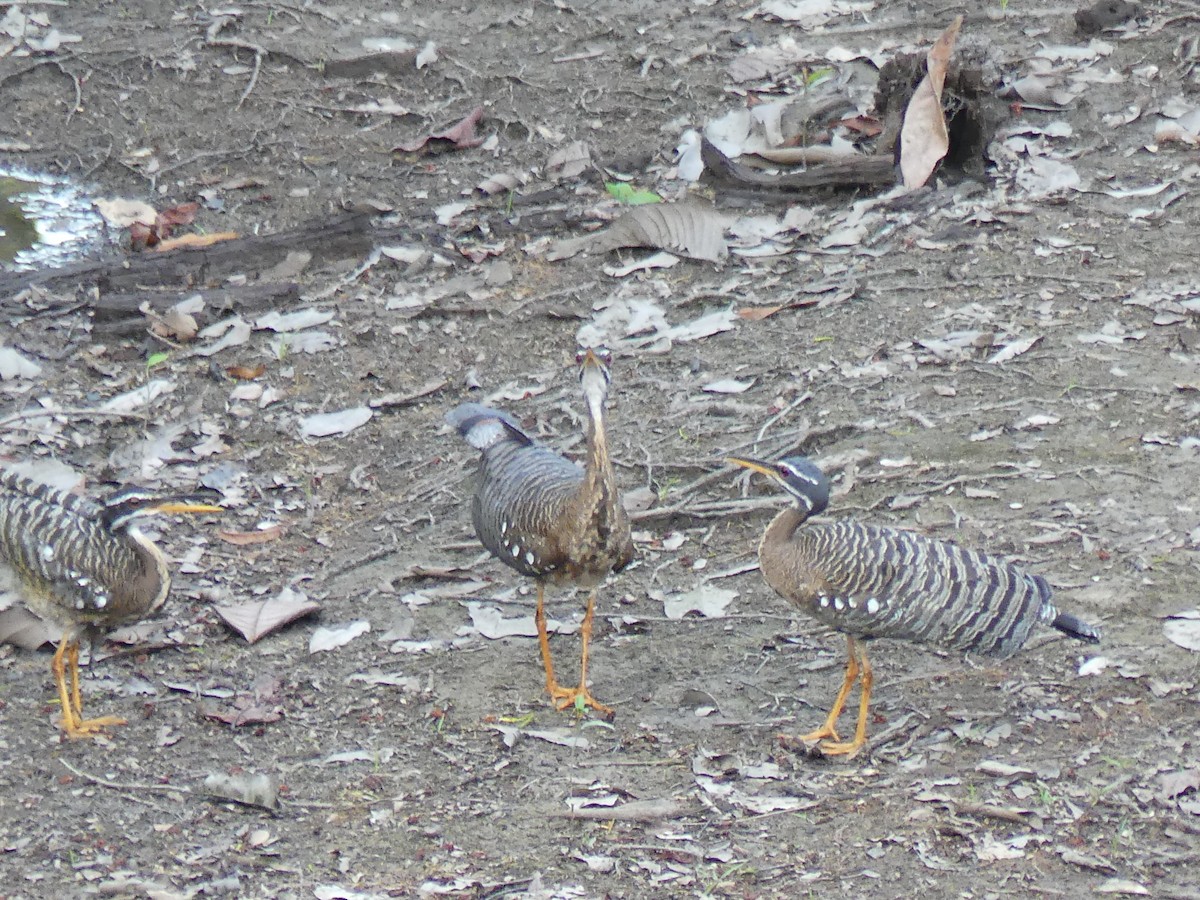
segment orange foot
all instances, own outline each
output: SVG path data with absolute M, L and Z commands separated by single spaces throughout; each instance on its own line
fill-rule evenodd
M 842 742 L 831 742 L 827 741 L 817 745 L 823 756 L 845 756 L 850 759 L 856 756 L 866 743 L 865 738 Z
M 547 685 L 547 689 L 557 710 L 565 710 L 572 707 L 583 706 L 592 708 L 606 718 L 611 718 L 616 714 L 614 709 L 596 700 L 591 694 L 587 686 L 582 684 L 574 688 L 567 688 L 556 683 Z
M 64 715 L 60 723 L 60 727 L 69 739 L 79 739 L 92 738 L 102 734 L 108 728 L 127 724 L 127 720 L 114 716 L 107 716 L 83 720 L 72 711 L 70 716 Z

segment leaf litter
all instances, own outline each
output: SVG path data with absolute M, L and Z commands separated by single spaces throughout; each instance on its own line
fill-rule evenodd
M 770 409 L 782 409 L 798 391 L 809 390 L 820 399 L 822 420 L 843 428 L 848 421 L 876 420 L 872 428 L 855 432 L 854 437 L 823 432 L 807 438 L 811 424 L 793 417 L 771 425 L 762 441 L 764 451 L 777 447 L 785 453 L 810 441 L 820 448 L 840 450 L 842 442 L 862 442 L 879 454 L 878 440 L 885 437 L 901 449 L 885 450 L 884 457 L 910 457 L 912 464 L 900 472 L 902 482 L 887 480 L 898 471 L 863 466 L 846 480 L 858 479 L 856 492 L 875 489 L 860 501 L 870 509 L 852 511 L 853 516 L 889 517 L 888 501 L 906 492 L 917 496 L 909 481 L 920 481 L 920 490 L 942 486 L 924 498 L 910 518 L 897 510 L 896 520 L 935 533 L 942 529 L 962 529 L 979 540 L 1004 545 L 1040 546 L 1026 539 L 1029 534 L 1061 533 L 1079 551 L 1071 556 L 1071 565 L 1055 571 L 1062 558 L 1050 543 L 1033 552 L 1039 565 L 1055 576 L 1055 587 L 1074 602 L 1076 593 L 1087 595 L 1091 585 L 1082 584 L 1095 576 L 1112 593 L 1142 594 L 1154 582 L 1152 594 L 1168 595 L 1180 553 L 1195 545 L 1192 522 L 1180 530 L 1176 515 L 1152 505 L 1134 537 L 1126 509 L 1119 502 L 1113 510 L 1100 504 L 1115 497 L 1155 495 L 1164 470 L 1155 455 L 1181 451 L 1193 397 L 1186 324 L 1188 295 L 1173 297 L 1179 308 L 1117 307 L 1123 299 L 1154 284 L 1127 269 L 1137 264 L 1137 241 L 1124 242 L 1121 228 L 1133 207 L 1145 203 L 1136 192 L 1145 185 L 1188 184 L 1189 177 L 1171 167 L 1183 161 L 1187 143 L 1167 142 L 1149 151 L 1145 146 L 1154 127 L 1154 105 L 1143 98 L 1144 115 L 1131 113 L 1131 92 L 1142 91 L 1147 98 L 1179 93 L 1166 68 L 1175 64 L 1169 53 L 1162 58 L 1164 76 L 1139 75 L 1151 49 L 1135 23 L 1120 39 L 1106 36 L 1110 50 L 1084 40 L 1072 45 L 1059 18 L 1070 28 L 1070 10 L 1054 19 L 1044 19 L 1037 10 L 1023 10 L 1017 37 L 1005 37 L 1005 68 L 1043 73 L 1054 90 L 1062 86 L 1075 92 L 1068 102 L 1099 102 L 1108 139 L 1131 155 L 1107 152 L 1102 162 L 1088 146 L 1081 120 L 1069 110 L 1052 115 L 1074 124 L 1074 131 L 1043 120 L 1028 106 L 1010 112 L 1024 130 L 1000 139 L 1013 143 L 999 153 L 997 180 L 951 197 L 953 182 L 941 180 L 940 167 L 926 191 L 915 193 L 914 206 L 892 205 L 889 201 L 856 214 L 847 213 L 845 198 L 790 199 L 792 207 L 810 206 L 813 217 L 804 230 L 772 233 L 750 227 L 740 234 L 731 229 L 726 232 L 739 247 L 764 247 L 762 256 L 731 254 L 725 262 L 743 277 L 734 289 L 710 281 L 709 266 L 678 265 L 667 273 L 632 268 L 620 277 L 638 280 L 643 297 L 649 298 L 661 314 L 660 320 L 651 319 L 653 310 L 628 309 L 631 318 L 644 312 L 640 331 L 624 333 L 618 324 L 611 332 L 618 337 L 650 339 L 621 347 L 614 381 L 613 433 L 619 436 L 619 472 L 625 487 L 637 485 L 656 502 L 660 493 L 670 497 L 698 476 L 686 471 L 691 466 L 711 466 L 714 453 L 743 438 L 751 439 L 772 414 Z M 557 888 L 566 897 L 572 892 L 635 891 L 640 888 L 686 892 L 704 881 L 689 853 L 706 853 L 700 841 L 685 841 L 685 827 L 730 829 L 739 842 L 754 844 L 755 828 L 771 827 L 771 843 L 754 874 L 760 890 L 794 891 L 812 877 L 816 891 L 838 879 L 882 877 L 904 883 L 913 876 L 898 862 L 892 845 L 903 846 L 916 871 L 957 884 L 950 873 L 968 867 L 981 885 L 994 875 L 1027 872 L 1031 858 L 1053 867 L 1067 890 L 1093 889 L 1097 884 L 1132 891 L 1151 882 L 1149 873 L 1170 880 L 1172 864 L 1155 855 L 1175 851 L 1187 836 L 1165 817 L 1152 835 L 1143 817 L 1146 808 L 1166 801 L 1159 795 L 1159 778 L 1168 768 L 1188 770 L 1185 742 L 1169 724 L 1156 737 L 1164 740 L 1154 748 L 1163 759 L 1147 757 L 1140 766 L 1129 767 L 1106 734 L 1121 734 L 1121 744 L 1141 751 L 1140 738 L 1131 733 L 1127 716 L 1153 701 L 1161 704 L 1149 709 L 1168 720 L 1177 709 L 1173 704 L 1190 704 L 1195 687 L 1150 653 L 1140 668 L 1161 673 L 1156 694 L 1150 676 L 1136 680 L 1117 674 L 1118 669 L 1133 671 L 1112 654 L 1115 663 L 1093 680 L 1096 688 L 1069 699 L 1070 688 L 1059 683 L 1065 670 L 1069 677 L 1082 657 L 1055 655 L 1064 645 L 1051 644 L 1052 653 L 1036 649 L 996 671 L 994 687 L 1029 702 L 1030 715 L 1015 716 L 1012 722 L 994 722 L 994 713 L 965 680 L 952 692 L 964 706 L 964 722 L 952 717 L 951 727 L 942 727 L 948 712 L 939 706 L 928 720 L 894 745 L 885 745 L 864 766 L 831 767 L 772 753 L 771 731 L 790 728 L 790 717 L 800 718 L 807 704 L 822 700 L 815 684 L 799 685 L 791 677 L 784 688 L 758 678 L 755 659 L 781 645 L 792 650 L 808 648 L 806 633 L 778 642 L 761 623 L 745 623 L 753 648 L 743 640 L 741 625 L 724 633 L 717 644 L 695 639 L 689 631 L 688 649 L 706 654 L 705 664 L 724 678 L 751 678 L 754 683 L 743 685 L 758 699 L 743 706 L 744 723 L 717 725 L 704 739 L 710 746 L 719 740 L 723 747 L 740 741 L 759 747 L 710 777 L 722 791 L 724 780 L 768 811 L 780 801 L 775 796 L 759 797 L 741 781 L 774 766 L 791 779 L 758 778 L 768 784 L 780 782 L 776 794 L 795 801 L 787 792 L 810 789 L 838 822 L 852 821 L 846 797 L 874 795 L 884 799 L 882 822 L 895 833 L 889 838 L 869 834 L 860 847 L 862 858 L 805 860 L 803 842 L 794 839 L 789 815 L 758 822 L 749 807 L 693 786 L 693 796 L 702 797 L 703 811 L 691 819 L 635 833 L 622 830 L 628 827 L 643 828 L 645 823 L 615 817 L 616 827 L 602 835 L 603 849 L 592 849 L 593 831 L 579 831 L 580 839 L 556 837 L 558 854 L 578 871 L 580 884 Z M 190 426 L 178 435 L 161 429 L 152 421 L 142 444 L 159 464 L 180 465 L 175 454 L 182 454 L 184 467 L 197 467 L 205 475 L 212 464 L 248 449 L 249 455 L 241 464 L 250 476 L 238 489 L 247 505 L 260 504 L 268 520 L 286 522 L 287 541 L 272 542 L 268 548 L 247 544 L 245 550 L 228 550 L 229 571 L 221 580 L 232 582 L 244 575 L 242 553 L 261 554 L 255 558 L 267 570 L 286 569 L 294 560 L 295 544 L 333 549 L 334 553 L 383 552 L 413 535 L 423 541 L 425 525 L 411 518 L 427 513 L 443 529 L 453 507 L 461 515 L 466 486 L 443 476 L 449 452 L 444 443 L 423 444 L 424 416 L 432 412 L 415 400 L 404 401 L 404 418 L 398 421 L 403 439 L 390 444 L 383 428 L 345 434 L 345 449 L 357 456 L 354 460 L 307 457 L 301 460 L 255 441 L 251 426 L 244 444 L 235 419 L 206 435 L 232 449 L 215 450 L 216 459 L 194 455 L 188 450 Z M 371 399 L 389 394 L 406 397 L 409 387 L 436 376 L 455 390 L 475 391 L 456 365 L 475 368 L 489 388 L 504 384 L 506 393 L 529 405 L 522 410 L 546 435 L 561 438 L 572 452 L 575 422 L 562 416 L 575 399 L 569 377 L 565 394 L 562 381 L 538 381 L 524 370 L 541 363 L 526 365 L 490 339 L 517 334 L 516 344 L 524 347 L 546 339 L 543 319 L 567 318 L 569 332 L 590 304 L 603 308 L 594 287 L 566 295 L 547 297 L 557 286 L 538 292 L 531 303 L 515 313 L 486 308 L 486 326 L 468 321 L 468 315 L 440 309 L 441 298 L 426 302 L 427 319 L 375 318 L 359 312 L 384 308 L 378 287 L 384 295 L 415 292 L 419 272 L 405 273 L 404 266 L 389 267 L 387 285 L 350 280 L 343 285 L 337 320 L 328 325 L 328 333 L 347 337 L 336 349 L 346 354 L 344 373 L 364 390 L 338 393 L 334 377 L 319 384 L 336 397 L 305 395 L 303 380 L 317 370 L 323 379 L 332 369 L 308 369 L 308 361 L 278 360 L 289 348 L 275 345 L 283 353 L 270 358 L 271 371 L 265 376 L 284 389 L 284 403 L 313 403 L 283 413 L 286 432 L 295 438 L 291 425 L 312 411 L 372 404 Z M 472 839 L 470 829 L 458 826 L 469 803 L 472 816 L 487 820 L 502 813 L 494 805 L 497 792 L 507 800 L 505 779 L 513 771 L 513 760 L 493 754 L 487 766 L 475 757 L 480 748 L 499 743 L 484 730 L 468 726 L 457 732 L 452 722 L 441 732 L 428 727 L 428 720 L 404 719 L 401 703 L 385 712 L 357 706 L 350 715 L 340 712 L 339 730 L 372 727 L 381 715 L 390 726 L 412 726 L 404 746 L 397 744 L 389 765 L 378 775 L 388 782 L 381 792 L 369 778 L 361 783 L 333 783 L 332 806 L 342 804 L 336 790 L 353 790 L 355 809 L 369 807 L 371 826 L 358 827 L 352 817 L 339 825 L 369 847 L 377 816 L 404 806 L 405 814 L 423 817 L 406 826 L 415 841 L 421 841 L 421 866 L 439 866 L 445 874 L 430 882 L 431 889 L 481 892 L 512 888 L 488 886 L 491 877 L 525 879 L 530 873 L 505 862 L 471 855 L 479 842 Z M 875 9 L 872 20 L 863 19 L 861 13 L 838 11 L 821 27 L 841 30 L 830 33 L 804 34 L 804 43 L 819 35 L 811 54 L 797 45 L 769 39 L 812 28 L 817 17 L 791 29 L 759 16 L 755 28 L 767 28 L 752 43 L 730 34 L 729 50 L 723 42 L 694 61 L 671 62 L 672 77 L 692 76 L 698 85 L 701 65 L 706 72 L 730 70 L 721 64 L 748 58 L 761 45 L 792 61 L 754 76 L 765 83 L 742 82 L 746 86 L 729 88 L 740 103 L 747 95 L 774 101 L 802 83 L 806 89 L 829 84 L 845 94 L 850 107 L 829 116 L 827 121 L 846 122 L 868 111 L 861 99 L 870 85 L 862 77 L 909 41 L 937 33 L 946 22 L 908 23 L 892 32 L 878 30 L 889 9 Z M 960 474 L 971 477 L 974 456 L 959 457 L 953 437 L 970 433 L 989 434 L 986 458 L 1015 443 L 1013 458 L 1034 459 L 1039 465 L 1020 476 L 1036 486 L 1044 476 L 1057 476 L 1043 504 L 1021 495 L 1018 480 L 1012 492 L 951 482 Z M 412 221 L 429 217 L 430 210 L 443 202 L 458 202 L 455 193 L 479 182 L 483 173 L 472 168 L 432 170 L 444 161 L 425 157 L 431 168 L 415 175 L 396 166 L 397 211 L 413 211 Z M 760 403 L 746 403 L 732 418 L 693 414 L 672 421 L 658 420 L 664 406 L 647 406 L 642 395 L 662 393 L 665 402 L 695 396 L 714 373 L 735 373 L 737 379 L 759 381 L 745 399 L 755 400 L 766 391 Z M 680 732 L 647 714 L 637 715 L 638 726 L 622 733 L 621 756 L 657 772 L 655 765 L 663 760 L 664 772 L 685 763 L 672 747 L 679 746 Z M 703 521 L 675 515 L 668 527 L 687 534 L 687 551 L 725 558 L 720 565 L 735 569 L 747 560 L 761 521 L 748 521 L 737 546 L 721 530 L 703 535 L 702 529 L 690 527 Z M 538 121 L 505 122 L 504 130 L 528 129 L 535 154 L 522 154 L 510 144 L 502 165 L 511 172 L 536 173 L 546 145 L 566 146 L 566 134 L 588 134 L 578 122 Z M 943 658 L 932 662 L 933 669 L 914 668 L 913 681 L 880 677 L 876 712 L 881 718 L 895 720 L 896 706 L 909 703 L 910 692 L 916 692 L 918 706 L 944 679 L 940 666 L 949 665 Z M 420 679 L 434 694 L 457 696 L 473 717 L 478 708 L 471 695 L 492 696 L 510 684 L 498 675 L 496 683 L 480 685 L 475 671 L 491 672 L 482 666 L 467 665 L 470 677 L 455 684 L 456 668 L 447 658 L 439 658 L 436 677 Z M 33 440 L 37 449 L 64 453 L 82 449 L 88 459 L 102 459 L 108 451 L 82 428 L 65 426 L 60 418 L 45 420 L 46 444 L 41 437 L 1 435 L 8 453 L 17 441 Z M 668 329 L 709 314 L 715 306 L 773 311 L 755 322 L 748 315 L 733 321 L 733 328 L 664 346 L 655 339 Z M 387 562 L 388 575 L 402 573 L 401 578 L 472 578 L 469 569 L 448 562 L 425 544 L 419 553 Z M 934 818 L 923 818 L 897 793 L 896 775 L 944 783 L 940 790 L 958 793 L 956 806 L 938 807 Z M 1012 833 L 1012 820 L 985 818 L 997 810 L 1028 818 L 1022 809 L 1044 806 L 1047 834 L 1055 831 L 1069 838 L 1077 847 L 1043 847 Z M 806 303 L 805 286 L 825 277 L 858 283 L 853 302 L 828 312 Z M 146 419 L 176 415 L 186 403 L 196 403 L 193 380 L 184 362 L 171 362 L 172 378 L 180 387 L 157 398 Z M 973 750 L 990 745 L 1012 750 L 1032 774 L 1010 776 L 972 769 Z M 408 637 L 397 639 L 421 651 L 479 649 L 480 641 L 456 643 L 448 636 L 454 629 L 421 631 L 429 622 L 410 629 Z M 627 573 L 611 602 L 637 611 L 648 599 L 660 602 L 642 590 L 649 567 Z M 598 643 L 599 660 L 593 672 L 596 683 L 619 677 L 602 665 L 604 653 L 646 639 L 668 639 L 654 630 L 607 637 Z M 1087 443 L 1099 459 L 1078 459 L 1078 475 L 1068 473 L 1079 454 L 1065 443 L 1080 433 L 1080 419 L 1104 419 L 1103 439 Z M 59 369 L 67 370 L 70 361 L 38 353 L 35 359 L 45 368 L 45 397 L 37 402 L 72 407 L 72 396 L 53 387 Z M 478 228 L 480 231 L 502 228 L 501 218 L 481 206 L 464 208 L 446 226 L 449 232 Z M 394 603 L 385 579 L 372 573 L 354 585 L 361 594 L 335 597 L 354 604 Z M 569 189 L 580 192 L 565 202 L 572 210 L 592 202 L 606 216 L 597 181 L 581 172 Z M 1121 225 L 1094 224 L 1096 194 L 1081 194 L 1069 185 L 1100 185 L 1099 200 L 1120 202 Z M 1064 773 L 1069 760 L 1073 775 L 1039 785 L 1037 760 L 1044 760 L 1051 747 L 1063 757 Z M 348 854 L 333 854 L 348 885 L 364 885 L 353 893 L 368 894 L 372 876 L 357 866 Z M 666 170 L 655 166 L 629 174 L 672 201 L 674 195 Z M 1096 500 L 1083 504 L 1077 492 L 1080 513 L 1072 512 L 1056 502 L 1059 492 L 1070 497 L 1070 480 L 1080 478 L 1090 485 L 1087 496 Z M 1174 368 L 1162 373 L 1161 385 L 1141 369 L 1143 346 L 1162 350 L 1161 362 Z M 1122 833 L 1122 852 L 1117 854 L 1096 834 L 1114 826 L 1124 811 L 1134 811 Z M 771 135 L 784 119 L 774 113 L 748 118 L 753 126 L 747 137 Z M 1040 180 L 1023 184 L 1016 176 L 1032 159 L 1045 158 L 1062 165 L 1042 170 Z M 969 292 L 990 317 L 978 322 L 946 296 Z M 305 704 L 287 699 L 288 719 L 295 709 L 298 721 L 263 729 L 270 736 L 294 727 L 307 729 Z M 426 785 L 412 789 L 398 762 L 400 754 L 423 768 Z M 738 358 L 721 354 L 722 346 L 752 347 L 753 373 L 737 368 Z M 651 698 L 645 709 L 674 706 L 667 687 L 666 701 L 658 695 L 660 684 L 639 685 L 635 690 Z M 738 697 L 714 684 L 703 685 L 722 709 L 739 709 Z M 605 734 L 589 733 L 588 764 L 608 757 Z M 1163 639 L 1155 619 L 1149 644 L 1176 659 L 1188 655 Z M 440 796 L 442 768 L 453 770 L 457 779 L 454 805 Z M 302 648 L 305 632 L 293 629 L 256 653 L 282 649 L 287 641 Z M 404 671 L 425 661 L 409 656 L 400 660 L 396 698 L 408 693 Z M 364 644 L 321 658 L 322 666 L 337 658 L 357 666 Z M 101 354 L 89 360 L 88 380 L 106 369 L 115 375 L 113 359 Z M 377 339 L 392 327 L 398 341 L 410 342 L 357 348 L 353 340 Z M 137 384 L 112 378 L 86 405 Z M 450 265 L 471 265 L 475 257 L 460 252 L 457 246 L 440 248 Z M 541 785 L 566 795 L 575 791 L 569 780 L 552 773 Z M 1048 243 L 1029 224 L 1036 217 L 1041 227 L 1075 239 L 1064 243 Z M 1000 27 L 995 10 L 971 27 L 989 37 Z M 605 141 L 592 140 L 592 164 L 603 168 L 610 148 Z M 1097 335 L 1106 318 L 1114 318 L 1103 339 L 1077 347 L 1072 335 Z M 1017 380 L 1022 388 L 1022 404 L 1000 407 L 1009 398 L 1005 379 Z M 635 841 L 683 848 L 677 855 L 626 846 Z M 826 820 L 820 816 L 805 821 L 803 831 L 810 838 L 823 834 Z M 1146 390 L 1132 418 L 1123 400 L 1126 391 Z M 444 348 L 454 364 L 433 370 L 432 347 Z M 545 187 L 538 174 L 507 189 L 536 191 Z M 851 401 L 864 409 L 851 417 L 831 383 L 845 390 Z M 968 798 L 978 791 L 982 818 L 968 822 Z M 657 584 L 679 587 L 677 574 L 668 568 L 656 573 Z M 360 528 L 370 548 L 348 546 L 350 528 Z M 888 817 L 888 804 L 899 798 L 910 820 Z M 531 840 L 530 869 L 547 858 L 536 839 Z M 247 852 L 263 845 L 257 828 L 244 833 Z M 1015 503 L 1024 500 L 1025 507 L 1009 516 L 1007 503 L 978 502 L 1012 497 Z M 604 50 L 584 48 L 589 66 L 604 62 Z M 1110 65 L 1128 81 L 1127 86 L 1103 81 Z M 246 334 L 247 354 L 261 351 L 262 336 Z M 1082 385 L 1076 383 L 1077 373 L 1056 365 L 1060 357 L 1080 365 Z M 726 645 L 745 656 L 748 665 L 720 657 Z M 416 878 L 398 862 L 400 876 L 416 887 L 426 876 L 423 870 Z M 1171 221 L 1155 220 L 1156 238 L 1171 236 Z M 448 174 L 457 182 L 445 195 L 432 187 Z M 349 508 L 352 521 L 334 523 L 330 509 Z M 656 64 L 650 56 L 641 81 L 654 85 Z M 380 447 L 357 455 L 364 447 L 354 442 L 381 436 Z M 315 690 L 331 694 L 339 682 L 324 676 Z M 529 274 L 518 269 L 514 290 L 528 290 Z M 1174 418 L 1158 421 L 1159 406 L 1175 403 Z M 1110 691 L 1110 682 L 1137 686 L 1138 694 Z M 570 864 L 579 848 L 598 861 L 594 870 L 587 860 Z M 211 836 L 188 834 L 188 854 Z M 770 855 L 777 851 L 792 861 L 784 873 Z M 454 836 L 433 834 L 444 822 L 455 822 Z M 566 265 L 558 268 L 567 286 L 579 289 Z M 408 203 L 408 210 L 398 195 L 410 191 L 413 199 L 429 199 L 427 204 Z M 172 607 L 184 611 L 190 597 L 173 594 Z M 337 610 L 339 618 L 363 617 L 353 606 Z M 229 397 L 253 413 L 253 396 Z M 262 424 L 277 424 L 280 407 L 271 407 Z M 1025 738 L 1026 728 L 1035 728 L 1040 742 L 1036 748 Z M 380 82 L 366 79 L 357 86 L 364 92 L 379 88 Z M 1113 448 L 1128 447 L 1132 456 L 1107 458 Z M 91 879 L 92 869 L 70 868 L 77 879 Z M 1174 188 L 1165 187 L 1141 198 L 1166 198 Z M 1104 565 L 1102 554 L 1116 553 L 1117 570 Z M 238 733 L 239 740 L 256 749 L 251 730 Z M 473 52 L 484 37 L 464 31 Z M 537 760 L 533 741 L 521 748 L 528 760 Z M 997 510 L 981 520 L 972 509 L 983 506 Z M 868 51 L 844 48 L 834 42 L 871 45 Z M 1134 144 L 1120 131 L 1144 129 Z M 969 267 L 955 247 L 972 247 Z M 480 792 L 472 780 L 485 771 L 486 789 Z M 1177 795 L 1181 803 L 1194 802 L 1195 789 Z M 1182 203 L 1168 208 L 1171 216 L 1186 216 Z M 160 854 L 177 873 L 173 850 Z M 1009 794 L 1033 790 L 1015 806 Z M 649 45 L 656 39 L 653 28 L 638 38 Z M 311 443 L 305 452 L 328 452 L 330 447 Z M 1122 424 L 1137 419 L 1135 432 L 1122 433 Z M 792 671 L 806 678 L 811 670 L 798 663 Z M 362 701 L 391 691 L 362 691 Z M 272 878 L 287 880 L 283 866 L 272 870 Z M 146 839 L 170 843 L 170 831 Z M 663 659 L 667 684 L 677 675 Z M 1145 445 L 1140 435 L 1156 435 L 1163 440 Z M 513 217 L 527 214 L 514 197 Z M 295 367 L 301 381 L 278 373 Z M 776 316 L 784 310 L 805 312 L 787 319 Z M 688 806 L 675 805 L 675 818 L 688 814 Z M 189 823 L 189 829 L 206 832 L 207 823 Z M 431 122 L 445 112 L 421 111 Z M 1104 278 L 1117 283 L 1116 296 L 1103 283 Z M 1144 552 L 1129 549 L 1134 542 L 1145 540 Z M 297 696 L 306 692 L 302 677 L 294 688 Z M 626 797 L 625 788 L 611 788 L 606 793 Z M 706 14 L 702 5 L 688 12 L 697 18 Z M 843 315 L 854 320 L 855 328 L 843 328 Z M 183 187 L 186 169 L 172 174 Z M 220 336 L 196 337 L 200 344 L 218 340 Z M 990 364 L 990 374 L 979 375 L 979 364 Z M 698 622 L 679 627 L 696 629 L 712 627 Z M 413 58 L 406 61 L 406 73 L 415 74 Z M 966 332 L 978 332 L 970 341 L 958 343 Z M 1039 802 L 1038 791 L 1045 786 L 1049 798 Z M 713 892 L 728 890 L 729 881 L 717 884 Z M 329 810 L 330 821 L 343 814 L 340 809 Z M 1136 67 L 1128 67 L 1130 54 L 1137 52 Z M 1040 131 L 1029 131 L 1030 119 L 1036 119 Z M 502 245 L 490 235 L 478 242 Z M 666 794 L 663 790 L 643 792 L 644 797 Z M 258 312 L 245 314 L 247 322 L 256 322 Z M 1173 814 L 1195 814 L 1181 805 Z M 611 872 L 611 882 L 601 879 L 600 870 Z M 1170 335 L 1177 343 L 1166 345 L 1159 342 Z M 23 350 L 33 346 L 25 337 L 19 345 Z M 581 810 L 605 811 L 601 806 L 585 806 Z M 532 68 L 519 77 L 536 79 Z M 439 561 L 416 565 L 413 558 Z M 452 851 L 438 848 L 457 840 Z M 1127 584 L 1120 571 L 1134 573 Z M 708 727 L 716 717 L 696 721 Z M 414 57 L 423 37 L 412 43 Z M 292 684 L 279 696 L 291 697 Z M 1137 623 L 1124 623 L 1132 635 Z M 422 754 L 429 754 L 434 765 L 427 765 Z M 416 609 L 432 614 L 429 604 Z M 469 80 L 466 67 L 457 76 Z M 1088 374 L 1102 378 L 1087 384 Z M 90 863 L 86 848 L 78 852 Z M 994 30 L 984 31 L 990 17 Z M 519 94 L 522 81 L 512 81 Z M 436 542 L 446 532 L 435 530 Z M 331 346 L 320 339 L 313 346 Z M 167 716 L 171 710 L 160 709 L 158 715 Z M 877 313 L 882 327 L 872 324 Z M 221 403 L 230 395 L 220 390 Z M 21 848 L 5 851 L 20 856 Z M 652 280 L 666 275 L 660 286 Z M 436 407 L 445 397 L 429 401 Z M 254 362 L 250 355 L 236 361 Z M 181 579 L 186 592 L 190 578 Z M 953 429 L 961 421 L 961 435 Z

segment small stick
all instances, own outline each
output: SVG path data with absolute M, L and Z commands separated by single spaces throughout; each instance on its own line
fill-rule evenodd
M 77 768 L 65 759 L 60 759 L 61 764 L 76 776 L 103 787 L 116 790 L 130 792 L 144 792 L 191 795 L 193 791 L 189 788 L 169 785 L 114 782 L 83 771 Z
M 609 821 L 653 821 L 666 818 L 674 818 L 689 814 L 695 811 L 694 805 L 688 802 L 669 799 L 633 801 L 617 807 L 588 807 L 572 810 L 549 810 L 546 814 L 553 818 L 564 818 Z
M 1026 825 L 1031 824 L 1028 817 L 1031 813 L 1025 811 L 1002 807 L 989 804 L 971 803 L 953 801 L 951 805 L 955 812 L 964 815 L 996 819 L 1008 822 Z

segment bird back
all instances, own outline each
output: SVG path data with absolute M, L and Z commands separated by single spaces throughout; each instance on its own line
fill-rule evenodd
M 8 568 L 19 594 L 36 614 L 53 621 L 77 622 L 119 620 L 126 597 L 121 588 L 135 583 L 143 574 L 142 562 L 135 547 L 125 534 L 110 533 L 102 524 L 102 511 L 83 497 L 55 489 L 0 467 L 0 568 Z
M 1050 602 L 1052 591 L 1046 580 L 1000 558 L 909 532 L 846 521 L 828 524 L 810 524 L 795 531 L 785 546 L 772 546 L 764 539 L 762 567 L 769 584 L 818 619 L 843 632 L 859 636 L 896 638 L 1003 657 L 1018 651 L 1039 622 L 1057 627 L 1058 612 Z
M 508 414 L 476 404 L 462 404 L 445 417 L 470 444 L 483 452 L 472 509 L 474 526 L 481 542 L 491 553 L 522 574 L 533 577 L 551 576 L 567 564 L 566 535 L 562 533 L 562 519 L 583 483 L 584 469 L 534 441 Z

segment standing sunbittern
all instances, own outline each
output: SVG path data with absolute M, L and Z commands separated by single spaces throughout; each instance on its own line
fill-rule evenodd
M 766 529 L 759 546 L 760 567 L 766 581 L 780 595 L 807 614 L 847 636 L 849 659 L 843 683 L 823 726 L 799 740 L 818 742 L 825 755 L 854 755 L 864 746 L 873 675 L 862 639 L 892 638 L 933 644 L 950 649 L 1006 657 L 1020 649 L 1039 622 L 1086 642 L 1098 642 L 1098 630 L 1050 604 L 1051 588 L 1042 576 L 1034 575 L 1001 558 L 909 532 L 846 521 L 800 526 L 827 507 L 830 483 L 820 469 L 805 457 L 790 457 L 775 463 L 733 456 L 726 461 L 769 476 L 793 498 L 795 505 L 779 513 Z M 854 683 L 861 675 L 861 695 L 855 738 L 842 743 L 834 728 Z
M 473 447 L 482 451 L 479 482 L 472 509 L 475 530 L 481 542 L 494 555 L 521 574 L 534 578 L 537 584 L 536 624 L 548 691 L 559 710 L 581 702 L 607 715 L 613 710 L 593 698 L 587 684 L 588 655 L 597 589 L 611 572 L 620 572 L 634 557 L 629 522 L 619 494 L 608 449 L 604 408 L 610 380 L 610 357 L 607 351 L 590 349 L 580 353 L 580 379 L 587 410 L 587 452 L 583 468 L 536 442 L 507 414 L 475 403 L 462 404 L 445 417 Z M 544 598 L 546 584 L 577 586 L 589 591 L 581 632 L 582 642 L 579 686 L 563 688 L 556 680 L 547 634 Z
M 61 727 L 70 738 L 92 737 L 108 726 L 124 724 L 125 720 L 115 717 L 83 719 L 78 666 L 80 636 L 91 630 L 143 618 L 163 604 L 172 582 L 163 552 L 137 528 L 134 519 L 155 514 L 218 512 L 223 509 L 190 495 L 152 495 L 128 488 L 111 495 L 99 507 L 83 497 L 57 490 L 0 467 L 0 594 L 14 592 L 34 614 L 64 629 L 51 665 L 62 709 Z

